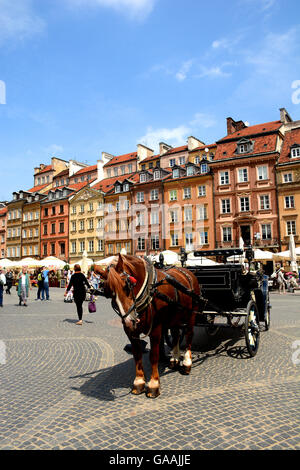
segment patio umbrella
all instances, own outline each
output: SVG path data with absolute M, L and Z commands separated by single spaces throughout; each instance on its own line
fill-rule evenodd
M 188 254 L 188 260 L 187 258 L 186 265 L 189 266 L 207 266 L 218 265 L 220 264 L 208 258 L 204 257 L 190 257 L 190 259 Z
M 53 256 L 50 256 L 42 260 L 40 260 L 39 264 L 42 268 L 44 266 L 48 268 L 55 269 L 63 269 L 66 264 L 67 263 Z
M 172 265 L 178 263 L 179 263 L 179 261 L 178 254 L 170 250 L 166 250 L 162 252 L 162 253 L 164 257 L 164 263 L 168 265 Z M 157 262 L 159 262 L 159 255 L 161 254 L 158 254 L 154 256 L 154 260 Z
M 111 256 L 106 258 L 105 258 L 96 262 L 95 261 L 95 265 L 109 265 L 114 262 L 117 262 L 117 256 Z
M 290 250 L 287 250 L 282 252 L 276 253 L 274 253 L 274 257 L 278 259 L 281 259 L 285 260 L 290 259 L 291 255 Z M 300 256 L 300 247 L 296 247 L 298 248 L 295 248 L 295 253 L 297 258 L 299 258 Z
M 254 260 L 259 261 L 270 261 L 274 260 L 274 253 L 267 251 L 268 250 L 255 249 L 254 252 Z
M 85 274 L 87 274 L 89 267 L 94 264 L 94 263 L 93 259 L 87 257 L 87 255 L 86 250 L 83 254 L 83 258 L 77 262 L 70 265 L 71 269 L 72 267 L 73 269 L 75 264 L 79 264 L 81 267 L 82 272 Z
M 36 259 L 28 257 L 14 263 L 14 266 L 17 267 L 27 267 L 32 268 L 41 266 L 40 265 L 40 261 Z
M 14 262 L 10 260 L 5 258 L 6 259 L 1 259 L 0 262 L 0 267 L 4 268 L 8 268 L 16 266 Z
M 291 263 L 290 266 L 292 271 L 298 272 L 297 261 L 296 247 L 295 246 L 294 238 L 293 234 L 290 234 L 289 247 L 290 255 L 290 259 Z

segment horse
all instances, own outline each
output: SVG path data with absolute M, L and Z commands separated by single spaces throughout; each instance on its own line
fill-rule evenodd
M 95 272 L 100 275 L 102 283 L 102 295 L 112 299 L 112 307 L 121 318 L 124 330 L 131 343 L 136 369 L 136 373 L 131 392 L 136 395 L 144 393 L 150 398 L 157 398 L 160 394 L 160 381 L 158 368 L 160 345 L 163 333 L 167 327 L 172 330 L 172 343 L 170 365 L 170 369 L 178 369 L 180 364 L 179 329 L 180 325 L 185 324 L 186 349 L 184 354 L 181 372 L 187 375 L 191 372 L 192 360 L 191 349 L 195 319 L 198 309 L 196 298 L 200 295 L 200 287 L 196 278 L 191 272 L 184 268 L 171 267 L 166 270 L 156 269 L 146 257 L 143 258 L 120 254 L 116 259 L 116 263 L 109 266 L 106 270 L 96 267 Z M 141 333 L 150 337 L 150 351 L 151 377 L 147 385 L 145 377 L 142 360 L 142 349 L 140 339 Z

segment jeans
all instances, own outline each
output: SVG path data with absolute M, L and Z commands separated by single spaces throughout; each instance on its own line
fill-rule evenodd
M 49 300 L 49 283 L 45 283 L 44 281 L 44 290 L 46 294 L 46 300 Z M 42 298 L 44 301 L 43 297 L 44 297 L 42 292 Z
M 44 283 L 38 283 L 38 286 L 37 299 L 40 299 L 40 295 L 42 296 L 41 300 L 44 300 L 45 296 L 44 297 L 45 292 L 44 287 Z
M 3 304 L 3 287 L 4 286 L 0 285 L 0 306 L 4 305 Z

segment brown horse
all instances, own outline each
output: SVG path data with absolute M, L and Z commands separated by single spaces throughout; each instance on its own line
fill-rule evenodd
M 195 318 L 197 311 L 197 306 L 195 302 L 195 297 L 200 295 L 200 288 L 196 277 L 190 272 L 183 268 L 172 267 L 165 271 L 157 269 L 145 258 L 120 255 L 116 260 L 116 264 L 112 265 L 105 271 L 97 267 L 95 271 L 102 277 L 105 296 L 112 299 L 112 306 L 121 318 L 124 329 L 132 345 L 132 350 L 136 365 L 136 375 L 132 390 L 132 394 L 140 394 L 146 391 L 146 395 L 151 398 L 156 398 L 160 393 L 160 382 L 158 368 L 160 343 L 163 331 L 167 328 L 172 329 L 173 336 L 172 353 L 170 368 L 178 368 L 180 359 L 179 338 L 179 325 L 186 324 L 186 350 L 184 354 L 182 371 L 186 374 L 190 373 L 192 363 L 191 348 Z M 151 377 L 146 387 L 146 383 L 142 361 L 142 350 L 139 337 L 142 333 L 149 335 L 151 348 L 150 353 L 150 359 L 152 370 Z M 194 298 L 190 296 L 189 292 L 194 292 Z M 183 288 L 187 294 L 177 288 Z M 173 285 L 166 279 L 172 280 Z

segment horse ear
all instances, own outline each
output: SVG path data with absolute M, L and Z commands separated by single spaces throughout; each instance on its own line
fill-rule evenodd
M 94 273 L 95 271 L 95 273 L 100 275 L 100 277 L 106 280 L 107 280 L 108 273 L 107 271 L 102 269 L 99 267 L 95 267 Z
M 115 270 L 119 273 L 123 272 L 124 268 L 123 270 L 123 258 L 121 254 L 119 254 L 119 257 L 118 262 L 115 268 Z

